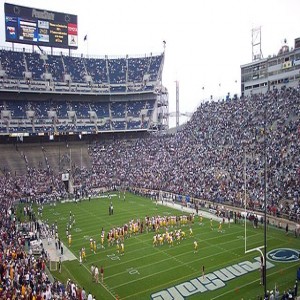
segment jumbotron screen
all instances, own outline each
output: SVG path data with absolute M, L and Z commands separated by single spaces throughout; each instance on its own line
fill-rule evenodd
M 29 44 L 44 46 L 62 48 L 69 48 L 78 49 L 78 37 L 77 16 L 75 15 L 44 10 L 6 3 L 4 4 L 5 20 L 6 42 Z

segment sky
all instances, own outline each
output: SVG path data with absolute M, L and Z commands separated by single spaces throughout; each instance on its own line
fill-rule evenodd
M 139 0 L 111 0 L 107 1 L 95 0 L 53 0 L 49 1 L 33 0 L 28 1 L 14 0 L 5 1 L 0 0 L 0 47 L 11 47 L 11 43 L 5 43 L 4 16 L 4 2 L 42 9 L 78 15 L 79 48 L 72 53 L 93 56 L 137 56 L 163 53 L 165 43 L 165 58 L 162 83 L 168 89 L 169 97 L 169 113 L 176 113 L 176 80 L 179 85 L 179 105 L 180 113 L 193 113 L 200 104 L 212 95 L 214 99 L 230 94 L 240 94 L 240 66 L 252 62 L 252 29 L 261 27 L 261 48 L 264 59 L 270 55 L 277 54 L 285 39 L 290 47 L 294 47 L 294 39 L 300 37 L 300 0 L 153 0 L 149 1 Z M 170 128 L 175 124 L 175 117 L 170 117 Z M 180 117 L 180 123 L 187 122 L 187 117 Z M 24 46 L 15 44 L 15 48 Z M 86 34 L 88 41 L 83 41 Z

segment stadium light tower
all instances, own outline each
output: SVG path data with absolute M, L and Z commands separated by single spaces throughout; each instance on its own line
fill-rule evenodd
M 261 27 L 257 27 L 252 29 L 252 61 L 256 61 L 262 59 L 263 57 L 261 47 Z
M 170 112 L 168 113 L 168 117 L 176 117 L 176 126 L 175 124 L 176 131 L 178 130 L 180 123 L 179 125 L 180 116 L 184 116 L 189 118 L 194 114 L 190 112 L 181 113 L 179 107 L 179 81 L 177 80 L 175 81 L 176 85 L 176 111 L 174 112 Z
M 267 245 L 267 187 L 268 189 L 267 180 L 268 180 L 267 173 L 267 137 L 267 100 L 265 96 L 263 96 L 264 98 L 264 141 L 263 139 L 264 145 L 264 253 L 265 261 L 263 273 L 264 285 L 264 296 L 266 299 L 267 293 L 267 269 L 266 265 Z
M 179 83 L 176 79 L 175 83 L 176 81 L 176 129 L 180 128 L 179 127 Z

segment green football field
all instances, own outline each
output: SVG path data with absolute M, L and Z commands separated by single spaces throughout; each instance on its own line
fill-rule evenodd
M 72 244 L 70 248 L 78 260 L 62 262 L 62 273 L 53 272 L 54 277 L 66 282 L 68 278 L 75 281 L 79 286 L 83 286 L 87 292 L 91 292 L 98 299 L 154 299 L 159 300 L 170 299 L 257 299 L 257 295 L 263 295 L 264 287 L 260 285 L 259 252 L 255 251 L 245 254 L 244 224 L 232 223 L 229 228 L 227 223 L 222 226 L 222 233 L 218 231 L 219 221 L 213 221 L 213 231 L 210 227 L 210 221 L 204 217 L 202 226 L 197 216 L 191 226 L 194 235 L 190 238 L 189 225 L 182 225 L 180 229 L 186 233 L 186 237 L 178 245 L 175 240 L 173 246 L 166 244 L 153 246 L 154 231 L 133 235 L 124 240 L 125 252 L 123 256 L 118 253 L 115 245 L 108 247 L 106 239 L 107 232 L 114 227 L 121 226 L 133 219 L 143 219 L 147 216 L 179 216 L 187 213 L 164 206 L 156 204 L 149 199 L 127 193 L 125 201 L 116 194 L 112 199 L 102 198 L 83 201 L 77 204 L 73 203 L 62 203 L 55 206 L 45 205 L 43 212 L 43 220 L 48 220 L 49 224 L 57 222 L 59 235 L 64 244 L 67 245 L 66 228 L 70 213 L 75 216 L 75 224 L 72 228 Z M 287 236 L 284 230 L 269 225 L 267 232 L 267 252 L 274 250 L 272 254 L 273 260 L 269 262 L 267 272 L 267 290 L 274 290 L 275 284 L 278 286 L 280 293 L 294 286 L 297 270 L 299 266 L 299 258 L 289 252 L 282 252 L 286 249 L 299 251 L 300 245 L 300 239 L 295 237 L 291 231 Z M 257 230 L 249 223 L 247 227 L 247 249 L 263 245 L 263 229 L 261 225 Z M 92 264 L 104 267 L 104 284 L 92 282 L 90 268 Z M 82 247 L 86 247 L 86 261 L 79 265 L 79 252 Z M 105 249 L 100 249 L 100 236 L 102 226 L 105 231 Z M 97 240 L 97 249 L 96 253 L 91 252 L 89 243 L 90 238 Z M 114 214 L 109 216 L 108 209 L 112 200 L 114 208 Z M 194 252 L 194 241 L 198 241 L 198 252 Z M 202 269 L 204 265 L 205 273 L 203 278 Z M 169 232 L 177 229 L 169 227 Z M 160 229 L 161 233 L 165 233 L 165 229 Z

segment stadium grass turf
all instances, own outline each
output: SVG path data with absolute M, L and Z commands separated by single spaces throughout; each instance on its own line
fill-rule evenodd
M 108 247 L 105 235 L 105 249 L 100 249 L 100 236 L 102 226 L 106 235 L 109 229 L 128 223 L 132 218 L 144 220 L 145 216 L 159 216 L 183 215 L 181 211 L 160 205 L 156 206 L 150 199 L 127 193 L 125 201 L 116 194 L 110 199 L 104 198 L 85 200 L 77 204 L 73 203 L 60 203 L 55 206 L 45 205 L 43 212 L 43 221 L 48 220 L 49 224 L 57 222 L 59 235 L 65 246 L 68 244 L 65 232 L 70 212 L 75 215 L 75 224 L 72 228 L 72 244 L 70 248 L 78 260 L 62 262 L 62 273 L 52 272 L 54 277 L 66 282 L 68 278 L 75 281 L 79 286 L 83 286 L 87 292 L 91 292 L 98 299 L 115 299 L 118 295 L 118 299 L 151 299 L 151 294 L 176 285 L 202 276 L 202 266 L 204 265 L 206 274 L 247 260 L 251 261 L 260 256 L 258 250 L 245 255 L 244 228 L 243 224 L 224 224 L 222 233 L 218 232 L 218 221 L 213 221 L 214 230 L 210 230 L 210 224 L 208 219 L 203 218 L 203 225 L 199 225 L 199 220 L 196 216 L 192 227 L 194 237 L 189 237 L 189 226 L 183 226 L 182 230 L 186 231 L 186 239 L 179 244 L 174 241 L 174 246 L 165 245 L 154 247 L 152 243 L 154 232 L 139 234 L 124 240 L 125 253 L 122 257 L 116 250 L 116 246 Z M 260 271 L 254 271 L 226 282 L 225 286 L 219 289 L 189 296 L 188 299 L 257 299 L 257 295 L 263 295 L 264 288 L 260 284 Z M 267 290 L 273 290 L 276 283 L 281 292 L 294 286 L 299 261 L 292 263 L 278 263 L 272 262 L 275 266 L 267 270 Z M 269 225 L 267 233 L 267 251 L 277 248 L 288 248 L 299 249 L 299 240 L 294 237 L 293 232 L 286 236 L 284 230 Z M 248 222 L 247 229 L 247 249 L 263 245 L 263 227 L 255 229 Z M 90 270 L 91 264 L 104 267 L 104 285 L 92 282 Z M 82 247 L 86 249 L 87 258 L 80 267 L 79 260 L 79 252 Z M 96 239 L 98 248 L 96 254 L 91 252 L 89 242 L 90 238 Z M 109 215 L 108 210 L 111 200 L 114 207 L 114 215 Z M 198 241 L 199 249 L 195 254 L 193 245 L 194 240 Z

